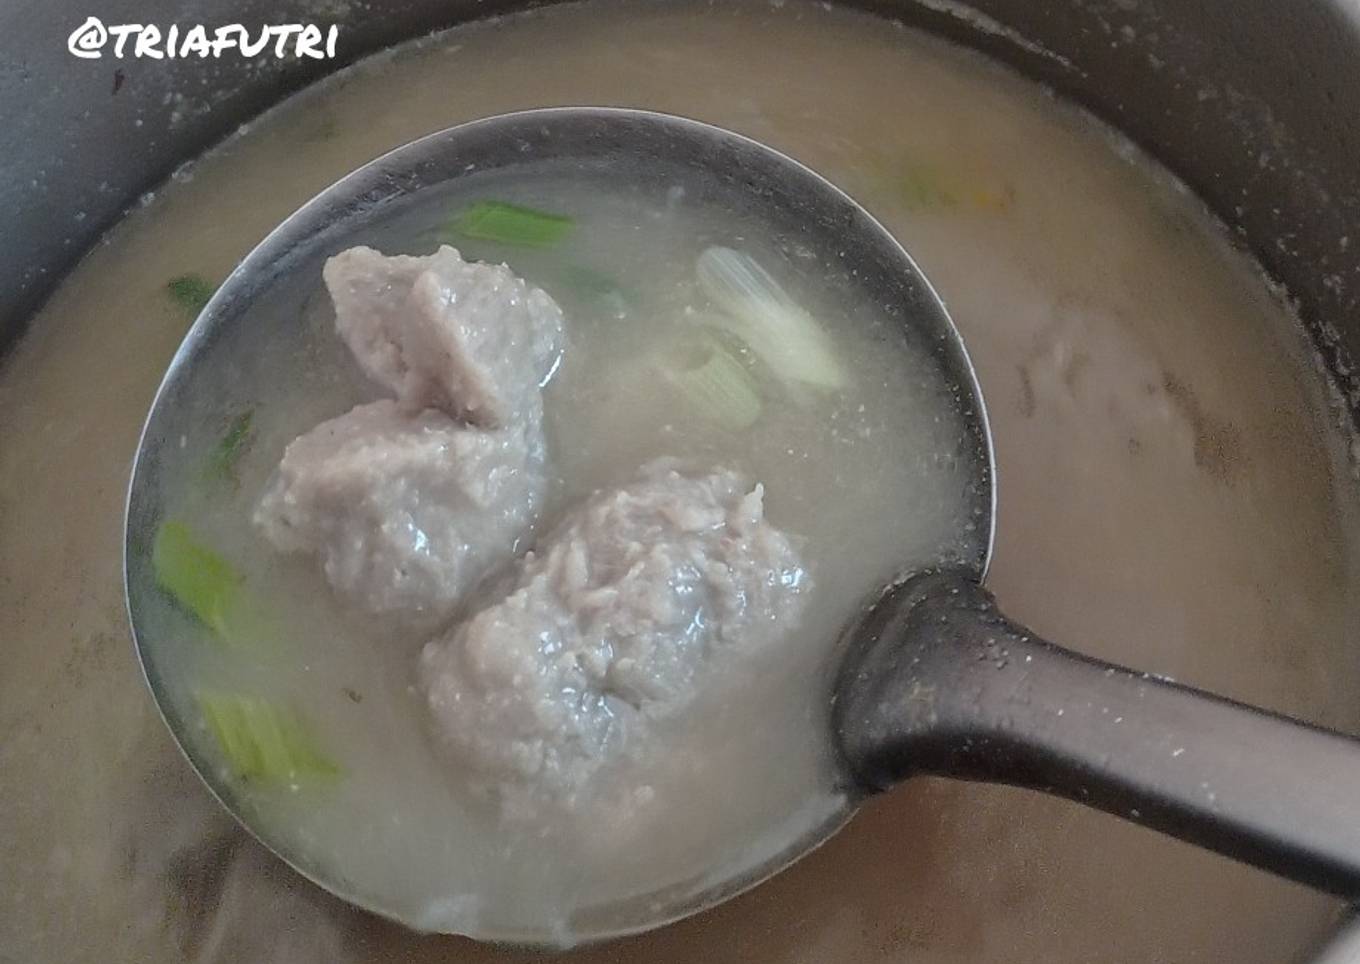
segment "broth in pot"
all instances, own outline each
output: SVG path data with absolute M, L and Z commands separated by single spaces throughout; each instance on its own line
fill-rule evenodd
M 813 166 L 865 204 L 903 241 L 941 292 L 973 353 L 998 438 L 1000 535 L 990 581 L 1036 631 L 1091 640 L 1104 656 L 1345 729 L 1356 725 L 1347 639 L 1355 636 L 1353 488 L 1345 438 L 1296 320 L 1214 221 L 1164 172 L 1098 123 L 984 60 L 876 19 L 793 1 L 725 7 L 587 3 L 461 28 L 360 64 L 268 114 L 174 179 L 77 268 L 0 371 L 0 625 L 10 662 L 0 681 L 0 763 L 8 775 L 0 801 L 12 824 L 0 862 L 15 885 L 0 898 L 0 942 L 19 959 L 383 959 L 495 958 L 505 953 L 417 937 L 349 911 L 267 861 L 189 780 L 142 691 L 121 616 L 118 514 L 129 454 L 155 385 L 195 311 L 190 305 L 284 215 L 333 179 L 395 144 L 476 116 L 555 103 L 624 103 L 694 116 L 754 136 Z M 1071 805 L 1005 789 L 922 781 L 869 806 L 835 842 L 754 893 L 702 917 L 581 959 L 901 960 L 1278 961 L 1321 932 L 1336 912 L 1332 901 Z M 877 347 L 871 321 L 827 323 L 856 382 L 844 403 L 811 417 L 762 386 L 762 429 L 690 434 L 659 384 L 642 405 L 619 401 L 630 385 L 603 378 L 647 357 L 687 306 L 681 279 L 710 245 L 749 251 L 804 300 L 786 255 L 729 225 L 648 235 L 647 247 L 619 244 L 616 231 L 577 231 L 571 257 L 649 298 L 646 311 L 560 283 L 542 259 L 459 244 L 463 255 L 502 261 L 560 301 L 570 329 L 562 366 L 544 392 L 555 463 L 549 514 L 624 479 L 651 455 L 682 454 L 733 463 L 764 483 L 770 520 L 804 539 L 826 606 L 804 622 L 809 651 L 855 597 L 907 558 L 936 497 L 907 452 L 929 424 L 930 395 L 914 396 L 910 363 Z M 172 514 L 244 573 L 313 655 L 264 675 L 321 715 L 317 738 L 390 767 L 428 748 L 415 716 L 378 719 L 403 700 L 411 662 L 360 641 L 364 631 L 338 615 L 314 564 L 276 556 L 246 523 L 290 439 L 371 396 L 330 330 L 329 306 L 315 275 L 305 364 L 204 400 L 204 460 L 247 410 L 254 412 L 234 483 L 184 487 Z M 424 896 L 439 855 L 401 852 L 377 833 L 345 836 L 326 810 L 282 798 L 276 819 Z M 505 862 L 489 852 L 462 865 L 480 883 L 490 866 L 526 905 L 654 887 L 657 865 L 646 861 L 580 891 L 563 878 L 525 889 L 533 854 Z M 641 215 L 624 190 L 586 205 L 546 183 L 516 196 L 509 186 L 478 194 L 616 227 Z M 680 858 L 697 838 L 723 854 L 754 838 L 737 817 L 674 830 Z M 379 777 L 334 783 L 335 801 L 379 812 L 395 798 Z M 793 745 L 815 731 L 803 699 L 788 702 L 787 727 L 729 726 Z M 234 672 L 217 649 L 183 645 L 184 674 Z M 303 665 L 334 700 L 320 711 L 289 680 Z M 817 780 L 824 758 L 813 750 L 774 780 Z M 383 251 L 429 254 L 420 226 Z M 844 516 L 818 509 L 861 478 Z M 742 819 L 769 826 L 757 786 Z M 670 278 L 646 252 L 675 245 Z M 770 784 L 769 806 L 789 801 Z

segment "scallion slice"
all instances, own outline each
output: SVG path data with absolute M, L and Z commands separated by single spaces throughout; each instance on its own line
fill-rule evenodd
M 801 383 L 828 390 L 838 389 L 846 385 L 848 378 L 829 336 L 807 311 L 795 302 L 765 268 L 749 255 L 729 248 L 715 246 L 702 251 L 697 264 L 697 276 L 703 290 L 722 313 L 714 321 L 745 342 L 782 382 Z
M 234 776 L 245 781 L 264 783 L 295 783 L 304 778 L 329 777 L 341 774 L 341 768 L 320 750 L 308 729 L 300 719 L 262 698 L 233 693 L 199 691 L 196 695 L 204 720 L 216 739 Z
M 464 237 L 520 247 L 545 247 L 557 243 L 569 232 L 575 222 L 569 217 L 500 201 L 488 200 L 474 204 L 457 217 L 452 225 L 453 232 Z

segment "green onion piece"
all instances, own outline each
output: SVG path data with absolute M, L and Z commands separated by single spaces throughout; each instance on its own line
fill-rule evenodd
M 968 161 L 956 162 L 947 167 L 929 162 L 907 158 L 888 163 L 889 171 L 881 176 L 906 208 L 913 211 L 932 209 L 960 209 L 1002 214 L 1011 208 L 1014 199 L 1014 188 L 993 172 Z
M 573 289 L 584 295 L 597 298 L 604 298 L 617 295 L 622 297 L 622 289 L 612 278 L 592 268 L 576 264 L 566 264 L 561 269 L 562 280 Z
M 667 376 L 701 415 L 729 429 L 736 430 L 747 428 L 757 421 L 761 413 L 762 403 L 754 378 L 741 361 L 710 335 L 705 335 L 697 350 L 697 362 L 668 371 Z
M 217 446 L 210 455 L 205 473 L 211 478 L 224 479 L 234 481 L 236 477 L 236 465 L 253 440 L 252 424 L 253 420 L 253 410 L 246 410 L 234 418 Z
M 322 752 L 301 720 L 261 698 L 231 693 L 197 692 L 196 697 L 205 721 L 216 739 L 234 775 L 241 780 L 265 783 L 291 783 L 305 777 L 329 777 L 341 774 L 341 768 Z
M 560 267 L 558 274 L 563 285 L 590 303 L 595 310 L 602 309 L 615 318 L 624 318 L 628 313 L 631 297 L 613 278 L 592 268 L 577 264 L 568 263 Z
M 170 298 L 190 316 L 196 318 L 214 294 L 216 287 L 198 274 L 186 274 L 171 279 L 166 285 L 166 290 Z
M 908 163 L 902 175 L 901 182 L 903 201 L 911 209 L 934 207 L 955 207 L 960 202 L 956 192 L 942 173 L 932 165 Z
M 454 232 L 465 237 L 521 247 L 542 247 L 551 245 L 562 239 L 575 222 L 569 217 L 498 201 L 482 201 L 471 206 L 458 217 L 452 226 Z
M 166 521 L 159 527 L 153 545 L 152 564 L 157 584 L 186 609 L 221 638 L 231 640 L 235 614 L 241 607 L 240 593 L 244 578 L 234 567 L 219 555 L 199 543 L 186 525 L 176 521 Z
M 696 267 L 699 283 L 710 299 L 725 314 L 716 318 L 715 323 L 744 341 L 782 382 L 801 383 L 828 390 L 844 387 L 849 379 L 828 335 L 817 323 L 753 257 L 726 247 L 710 247 L 701 253 Z

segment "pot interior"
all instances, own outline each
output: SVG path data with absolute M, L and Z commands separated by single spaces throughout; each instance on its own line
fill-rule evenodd
M 1357 531 L 1348 421 L 1300 320 L 1202 202 L 1121 135 L 993 61 L 868 14 L 790 2 L 714 7 L 574 5 L 460 28 L 357 65 L 265 115 L 158 190 L 67 278 L 0 367 L 1 636 L 12 641 L 0 690 L 7 780 L 1 795 L 15 831 L 6 862 L 37 870 L 0 902 L 7 947 L 26 960 L 81 958 L 98 949 L 119 959 L 258 958 L 290 948 L 290 959 L 432 959 L 453 952 L 443 939 L 421 939 L 327 899 L 260 852 L 193 783 L 141 689 L 121 609 L 118 521 L 128 459 L 155 386 L 192 317 L 166 290 L 173 278 L 221 279 L 276 222 L 333 179 L 401 142 L 479 115 L 561 103 L 617 103 L 695 116 L 763 140 L 817 169 L 861 201 L 904 242 L 944 297 L 973 357 L 994 424 L 1000 503 L 991 585 L 1017 618 L 1096 655 L 1344 729 L 1356 730 L 1353 573 Z M 747 897 L 634 943 L 628 953 L 654 961 L 740 954 L 745 960 L 1186 960 L 1286 960 L 1327 930 L 1337 911 L 1334 902 L 1109 818 L 1021 791 L 921 780 L 871 805 L 830 845 Z M 460 957 L 498 959 L 490 948 L 458 947 Z M 1061 55 L 1028 51 L 1060 76 Z

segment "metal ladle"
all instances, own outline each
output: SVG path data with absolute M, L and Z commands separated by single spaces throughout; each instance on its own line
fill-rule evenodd
M 187 435 L 195 431 L 193 399 L 235 378 L 240 351 L 267 335 L 268 320 L 252 309 L 260 298 L 296 296 L 298 278 L 316 279 L 325 256 L 372 234 L 374 226 L 440 185 L 487 171 L 541 170 L 554 165 L 576 176 L 614 178 L 624 171 L 643 188 L 663 192 L 682 175 L 704 201 L 737 210 L 756 201 L 763 217 L 843 279 L 852 279 L 951 382 L 965 439 L 955 459 L 977 537 L 968 555 L 945 558 L 889 587 L 845 633 L 831 716 L 851 805 L 918 773 L 1015 784 L 1068 797 L 1344 897 L 1360 897 L 1360 741 L 1069 652 L 1006 620 L 981 582 L 990 556 L 994 515 L 992 446 L 980 392 L 963 343 L 936 293 L 898 241 L 848 196 L 800 163 L 749 139 L 702 123 L 645 111 L 602 108 L 559 108 L 504 115 L 452 128 L 401 147 L 340 180 L 284 221 L 234 271 L 205 308 L 170 365 L 143 432 L 129 493 L 125 558 L 128 609 L 143 669 L 162 714 L 195 769 L 228 809 L 295 868 L 346 900 L 401 921 L 399 911 L 331 876 L 283 840 L 271 839 L 239 806 L 232 788 L 195 750 L 186 717 L 176 710 L 149 641 L 164 623 L 165 598 L 157 592 L 147 550 Z M 578 913 L 570 923 L 575 939 L 595 940 L 646 930 L 704 909 L 753 885 L 817 846 L 844 824 L 850 810 L 833 814 L 781 853 L 761 859 L 717 885 L 682 886 Z M 525 943 L 553 943 L 560 931 L 482 922 L 469 936 Z

